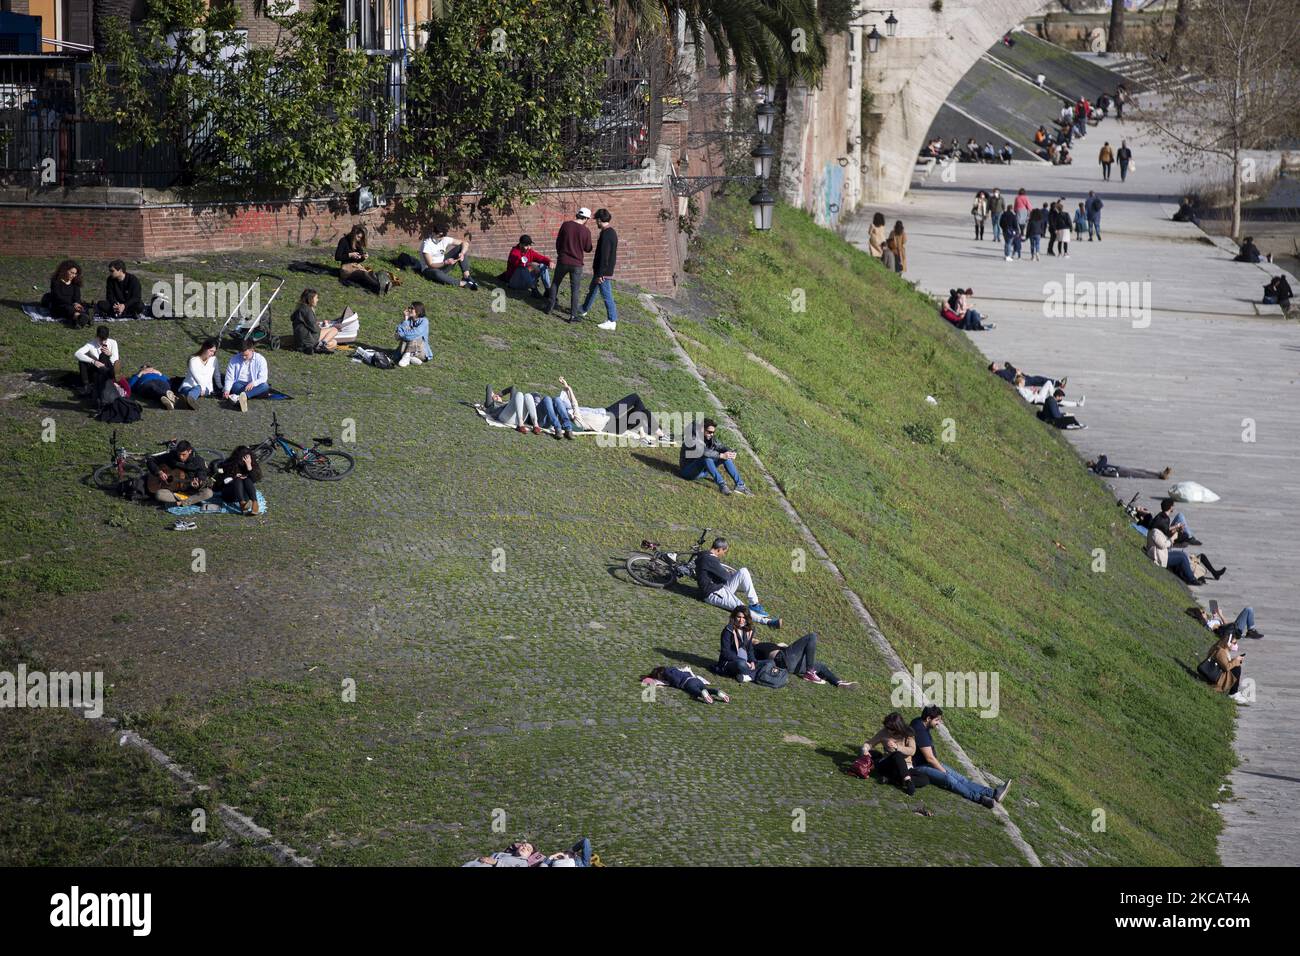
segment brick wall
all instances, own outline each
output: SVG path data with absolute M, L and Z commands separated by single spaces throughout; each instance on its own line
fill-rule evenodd
M 135 259 L 288 245 L 312 248 L 312 258 L 330 258 L 336 240 L 355 222 L 364 222 L 371 231 L 371 248 L 415 247 L 429 221 L 403 210 L 399 202 L 355 216 L 338 202 L 316 201 L 253 204 L 144 206 L 124 208 L 43 204 L 0 205 L 0 255 L 70 256 L 91 261 L 118 256 Z M 496 219 L 489 228 L 470 222 L 453 232 L 469 231 L 477 254 L 502 259 L 521 233 L 530 233 L 539 249 L 551 254 L 559 226 L 581 205 L 609 208 L 620 239 L 618 278 L 656 293 L 673 294 L 680 279 L 683 248 L 678 238 L 672 201 L 665 184 L 648 184 L 546 192 L 537 203 Z

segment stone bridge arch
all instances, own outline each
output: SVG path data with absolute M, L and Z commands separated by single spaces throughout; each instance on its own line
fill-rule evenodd
M 877 54 L 863 54 L 865 82 L 873 97 L 869 118 L 871 128 L 863 132 L 868 145 L 862 155 L 863 201 L 896 202 L 906 193 L 924 137 L 936 115 L 954 87 L 988 48 L 1009 30 L 1047 6 L 1046 0 L 942 0 L 940 11 L 933 9 L 934 0 L 896 0 L 878 5 L 892 10 L 899 21 L 896 37 L 881 40 Z M 863 14 L 860 20 L 868 33 L 875 22 L 883 36 L 885 14 Z

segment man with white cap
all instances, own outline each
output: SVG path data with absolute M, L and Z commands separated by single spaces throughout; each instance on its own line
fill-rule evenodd
M 555 274 L 549 289 L 544 313 L 548 314 L 555 309 L 559 287 L 566 275 L 569 277 L 570 299 L 570 322 L 577 322 L 579 310 L 579 293 L 584 272 L 585 254 L 592 251 L 593 245 L 591 234 L 585 223 L 592 217 L 588 207 L 580 207 L 573 219 L 562 223 L 556 238 L 557 261 Z

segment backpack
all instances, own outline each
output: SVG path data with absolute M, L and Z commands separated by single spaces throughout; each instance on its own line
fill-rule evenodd
M 771 660 L 763 660 L 756 669 L 753 676 L 753 684 L 778 689 L 785 687 L 788 682 L 789 672 L 776 666 L 775 662 Z
M 121 424 L 133 423 L 139 421 L 142 416 L 142 407 L 138 402 L 125 398 L 120 397 L 103 405 L 95 417 L 100 421 L 108 423 Z
M 116 484 L 114 491 L 120 497 L 131 502 L 141 501 L 149 498 L 144 477 L 122 479 Z
M 388 350 L 376 350 L 371 357 L 370 364 L 374 367 L 382 369 L 391 369 L 397 366 Z
M 846 772 L 862 779 L 868 779 L 874 769 L 874 763 L 873 756 L 868 753 L 857 758 L 849 767 Z

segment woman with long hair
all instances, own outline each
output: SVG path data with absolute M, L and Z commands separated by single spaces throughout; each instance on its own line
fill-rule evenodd
M 981 189 L 976 195 L 974 204 L 971 210 L 971 214 L 974 222 L 975 238 L 978 242 L 984 239 L 985 226 L 989 215 L 988 205 L 985 192 Z
M 291 321 L 296 348 L 303 353 L 331 352 L 335 350 L 339 327 L 331 323 L 321 323 L 316 317 L 315 308 L 319 300 L 319 293 L 314 289 L 308 288 L 303 290 L 296 308 L 291 317 Z
M 82 269 L 76 261 L 68 259 L 59 263 L 50 278 L 49 291 L 42 297 L 42 305 L 57 319 L 72 322 L 78 327 L 89 326 L 92 314 L 82 301 Z
M 188 361 L 187 372 L 180 389 L 179 400 L 191 410 L 197 410 L 199 397 L 212 395 L 214 391 L 214 381 L 217 365 L 218 340 L 213 337 L 203 341 Z
M 754 626 L 752 611 L 742 605 L 731 610 L 728 623 L 722 632 L 717 672 L 723 676 L 732 677 L 741 682 L 750 682 L 757 668 L 757 655 L 753 642 Z
M 1239 651 L 1239 641 L 1240 633 L 1235 625 L 1228 625 L 1220 629 L 1216 641 L 1208 650 L 1204 666 L 1212 662 L 1220 670 L 1216 680 L 1210 681 L 1208 676 L 1202 671 L 1202 676 L 1212 683 L 1216 693 L 1226 693 L 1239 703 L 1249 703 L 1240 693 L 1240 684 L 1245 654 Z
M 237 504 L 244 515 L 256 515 L 260 513 L 260 507 L 257 499 L 256 484 L 262 477 L 259 463 L 255 460 L 249 447 L 241 445 L 234 450 L 228 458 L 217 466 L 214 478 L 214 483 L 223 500 L 229 504 Z
M 386 293 L 391 285 L 387 272 L 375 272 L 363 263 L 368 257 L 368 232 L 363 224 L 355 224 L 339 241 L 336 247 L 334 258 L 339 264 L 340 281 L 345 285 L 352 283 L 363 286 L 373 292 L 380 294 Z
M 874 214 L 868 234 L 868 242 L 870 254 L 878 259 L 882 258 L 884 253 L 884 246 L 887 236 L 886 220 L 882 213 L 878 212 Z
M 863 755 L 871 754 L 875 763 L 879 768 L 883 779 L 902 788 L 911 797 L 918 786 L 924 786 L 929 782 L 923 774 L 913 774 L 912 759 L 916 751 L 915 732 L 899 713 L 893 711 L 882 720 L 882 729 L 863 745 L 861 751 Z

